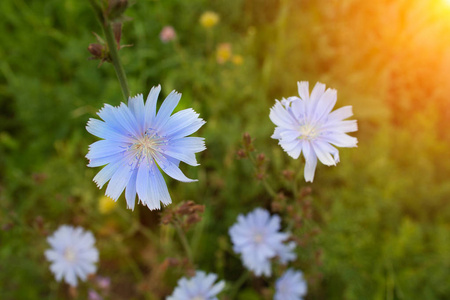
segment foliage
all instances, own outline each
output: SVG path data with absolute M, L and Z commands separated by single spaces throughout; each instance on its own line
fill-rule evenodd
M 198 157 L 201 167 L 182 169 L 189 176 L 200 181 L 186 185 L 167 179 L 174 206 L 189 200 L 206 206 L 201 221 L 186 230 L 193 252 L 193 261 L 203 271 L 216 273 L 229 283 L 236 282 L 244 269 L 229 243 L 228 229 L 240 214 L 261 206 L 280 214 L 300 245 L 295 267 L 302 270 L 308 282 L 308 299 L 447 299 L 450 295 L 450 162 L 449 158 L 450 66 L 449 8 L 440 0 L 356 1 L 302 0 L 136 1 L 124 14 L 131 19 L 123 24 L 122 43 L 134 45 L 120 50 L 132 94 L 147 93 L 151 86 L 162 84 L 164 97 L 174 88 L 183 94 L 178 110 L 193 107 L 207 123 L 197 136 L 205 137 L 207 150 Z M 43 254 L 48 247 L 46 237 L 62 224 L 80 225 L 94 232 L 100 254 L 99 275 L 111 277 L 112 285 L 108 299 L 160 299 L 172 293 L 178 279 L 194 268 L 185 258 L 174 226 L 160 224 L 161 214 L 139 206 L 134 212 L 126 210 L 124 195 L 111 212 L 102 212 L 98 205 L 105 190 L 98 191 L 92 179 L 97 170 L 86 168 L 88 145 L 96 140 L 84 130 L 86 123 L 105 102 L 117 106 L 123 99 L 112 65 L 89 60 L 88 44 L 97 42 L 92 31 L 102 34 L 88 1 L 17 1 L 0 2 L 0 218 L 0 293 L 2 299 L 56 299 L 68 297 L 69 290 L 54 281 Z M 295 181 L 286 174 L 303 172 L 303 162 L 289 158 L 271 137 L 274 127 L 267 116 L 275 99 L 297 94 L 296 82 L 300 80 L 320 81 L 338 90 L 338 106 L 352 105 L 359 127 L 357 149 L 340 149 L 341 162 L 331 169 L 319 164 L 313 184 L 301 183 L 300 200 L 294 202 L 291 188 Z M 235 299 L 269 299 L 273 292 L 268 280 L 251 277 L 241 285 Z M 249 132 L 256 151 L 251 155 L 265 154 L 264 168 L 255 170 L 248 159 L 237 159 L 244 132 Z M 241 55 L 243 63 L 217 62 L 216 49 L 222 43 L 230 43 L 231 55 Z M 221 20 L 211 28 L 203 28 L 198 19 L 206 11 L 215 11 Z M 174 27 L 177 37 L 173 42 L 161 43 L 159 33 L 166 24 Z M 265 179 L 278 194 L 274 198 L 263 188 Z M 85 296 L 87 286 L 94 286 L 92 278 L 77 294 Z

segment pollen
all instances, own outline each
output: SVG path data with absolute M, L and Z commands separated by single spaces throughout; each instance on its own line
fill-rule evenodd
M 319 133 L 315 126 L 314 126 L 310 124 L 307 124 L 300 126 L 299 131 L 300 135 L 298 138 L 298 139 L 305 140 L 312 140 L 316 138 L 319 134 Z
M 154 158 L 158 152 L 162 152 L 162 146 L 166 144 L 166 138 L 159 136 L 155 130 L 150 128 L 145 133 L 142 137 L 136 139 L 136 141 L 130 148 L 131 151 L 133 151 L 137 162 L 137 167 L 143 160 L 147 160 L 150 163 L 152 163 Z
M 64 257 L 65 257 L 67 261 L 72 262 L 74 262 L 76 257 L 75 254 L 75 252 L 69 247 L 67 247 L 64 252 Z
M 258 244 L 262 243 L 263 239 L 263 235 L 259 233 L 257 234 L 253 237 L 254 242 Z

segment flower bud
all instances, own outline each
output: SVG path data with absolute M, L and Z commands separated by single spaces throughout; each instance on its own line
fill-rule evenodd
M 310 187 L 305 187 L 301 189 L 301 197 L 305 197 L 311 194 L 312 192 L 312 188 Z
M 101 59 L 104 51 L 106 47 L 103 45 L 95 43 L 88 45 L 88 51 L 93 55 L 93 59 Z
M 258 153 L 257 159 L 258 163 L 262 164 L 263 162 L 264 164 L 265 159 L 265 155 L 264 153 L 260 153 L 259 155 Z
M 244 148 L 248 151 L 254 151 L 254 147 L 252 143 L 252 139 L 249 133 L 247 133 L 247 132 L 243 134 L 243 144 Z
M 119 19 L 127 8 L 128 6 L 128 0 L 108 0 L 108 10 L 107 8 L 108 15 L 108 19 L 112 21 Z
M 244 150 L 243 149 L 239 149 L 237 152 L 237 156 L 239 159 L 244 158 L 248 157 L 247 156 Z
M 283 170 L 282 173 L 283 177 L 288 181 L 292 181 L 294 178 L 294 172 L 291 170 Z

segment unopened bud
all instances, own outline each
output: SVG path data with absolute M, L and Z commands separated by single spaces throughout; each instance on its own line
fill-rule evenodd
M 257 173 L 256 175 L 256 179 L 260 181 L 262 181 L 264 178 L 264 174 L 262 173 Z
M 120 18 L 128 6 L 128 0 L 109 0 L 108 3 L 108 19 L 112 21 Z
M 162 216 L 161 219 L 161 223 L 165 225 L 167 225 L 172 222 L 173 218 L 173 216 L 172 211 L 165 211 Z
M 105 46 L 100 44 L 94 43 L 95 44 L 90 44 L 88 47 L 88 51 L 93 55 L 93 59 L 101 59 L 104 51 L 105 50 Z
M 282 211 L 282 207 L 281 203 L 277 202 L 272 202 L 271 205 L 271 210 L 274 212 L 278 212 Z
M 237 152 L 237 156 L 239 159 L 242 158 L 246 158 L 247 156 L 244 150 L 243 149 L 239 149 Z
M 113 23 L 113 25 L 112 27 L 116 43 L 117 49 L 120 50 L 120 43 L 122 31 L 122 23 L 118 22 L 117 23 Z
M 247 133 L 247 132 L 243 134 L 243 144 L 244 148 L 248 151 L 254 151 L 254 147 L 252 143 L 252 139 L 249 133 Z
M 11 230 L 14 226 L 15 225 L 11 222 L 7 222 L 9 223 L 6 223 L 2 225 L 2 229 L 3 231 L 7 231 Z
M 201 216 L 200 216 L 197 214 L 193 214 L 189 216 L 186 221 L 187 225 L 192 225 L 201 221 Z
M 301 193 L 301 197 L 305 197 L 311 194 L 312 192 L 312 188 L 310 187 L 304 187 L 303 189 L 302 187 Z
M 294 179 L 294 172 L 291 170 L 283 170 L 282 173 L 283 176 L 286 180 L 291 181 Z
M 259 155 L 258 153 L 257 159 L 258 163 L 262 164 L 265 160 L 265 158 L 266 158 L 264 153 L 260 153 Z
M 282 192 L 281 192 L 277 194 L 276 200 L 280 201 L 284 201 L 286 198 L 285 194 Z

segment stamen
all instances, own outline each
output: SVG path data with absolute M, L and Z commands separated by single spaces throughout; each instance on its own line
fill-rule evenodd
M 300 135 L 298 138 L 298 139 L 307 140 L 312 140 L 316 138 L 319 134 L 319 132 L 316 128 L 315 126 L 309 124 L 305 124 L 301 126 L 300 125 L 299 131 Z
M 69 247 L 67 247 L 64 252 L 64 257 L 65 257 L 67 261 L 71 262 L 75 261 L 76 255 L 75 257 L 75 252 Z
M 136 142 L 130 146 L 129 150 L 134 152 L 135 159 L 136 161 L 135 168 L 139 166 L 144 160 L 150 165 L 154 162 L 154 158 L 157 152 L 162 152 L 162 146 L 168 144 L 165 138 L 158 135 L 155 129 L 150 128 L 146 130 L 146 131 L 142 137 L 136 138 Z

